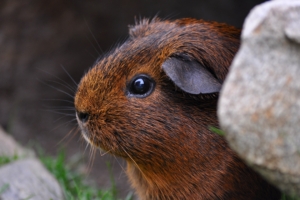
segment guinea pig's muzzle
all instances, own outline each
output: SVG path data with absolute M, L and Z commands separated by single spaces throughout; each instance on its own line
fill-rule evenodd
M 91 135 L 87 127 L 87 123 L 89 119 L 89 115 L 88 113 L 76 111 L 76 118 L 78 122 L 80 128 L 82 132 L 82 134 L 86 141 L 90 142 L 91 144 L 90 137 Z

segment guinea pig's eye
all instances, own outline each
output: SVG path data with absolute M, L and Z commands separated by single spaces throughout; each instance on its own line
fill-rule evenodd
M 146 97 L 149 95 L 150 95 L 154 88 L 155 84 L 154 80 L 150 77 L 146 75 L 142 74 L 134 77 L 130 82 L 127 89 L 129 94 L 127 95 L 141 98 Z

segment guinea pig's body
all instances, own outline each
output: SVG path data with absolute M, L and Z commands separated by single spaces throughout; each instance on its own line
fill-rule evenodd
M 280 199 L 280 192 L 266 182 L 258 175 L 244 164 L 228 146 L 224 138 L 210 131 L 209 126 L 218 127 L 216 108 L 219 92 L 233 57 L 239 46 L 240 31 L 228 25 L 191 19 L 184 19 L 172 21 L 162 21 L 155 19 L 150 22 L 145 20 L 130 29 L 130 37 L 124 44 L 102 58 L 96 64 L 81 80 L 75 98 L 75 105 L 77 112 L 77 118 L 84 137 L 88 142 L 113 154 L 124 158 L 127 162 L 127 174 L 140 199 L 256 199 Z

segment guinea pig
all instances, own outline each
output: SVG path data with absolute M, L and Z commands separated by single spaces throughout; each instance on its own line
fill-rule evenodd
M 156 18 L 152 20 L 145 19 L 130 27 L 128 40 L 105 55 L 84 75 L 79 84 L 75 97 L 76 116 L 84 138 L 92 145 L 100 148 L 114 155 L 125 159 L 127 163 L 127 174 L 132 185 L 141 200 L 163 199 L 199 199 L 238 200 L 244 199 L 255 200 L 280 199 L 280 192 L 251 169 L 231 150 L 223 137 L 210 131 L 209 126 L 219 127 L 216 112 L 218 96 L 232 60 L 239 47 L 240 30 L 225 24 L 194 19 L 162 20 Z

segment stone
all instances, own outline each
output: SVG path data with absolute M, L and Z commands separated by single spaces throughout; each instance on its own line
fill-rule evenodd
M 5 165 L 0 168 L 0 190 L 3 190 L 0 194 L 0 200 L 17 200 L 21 199 L 40 200 L 44 199 L 47 200 L 53 199 L 54 200 L 60 200 L 64 199 L 63 194 L 60 187 L 58 183 L 54 178 L 43 166 L 37 159 L 33 158 L 26 159 L 22 159 Z
M 35 156 L 33 151 L 25 148 L 20 145 L 15 141 L 13 137 L 4 132 L 0 126 L 0 157 L 12 158 L 10 162 L 5 164 L 0 165 L 0 200 L 10 200 L 27 199 L 34 200 L 49 199 L 58 200 L 63 199 L 63 194 L 61 189 L 57 181 L 45 168 Z
M 251 166 L 273 184 L 288 194 L 300 196 L 300 1 L 269 1 L 254 8 L 247 17 L 242 32 L 242 40 L 240 49 L 234 59 L 230 70 L 221 92 L 218 108 L 218 115 L 222 129 L 226 132 L 225 136 L 230 146 Z
M 0 126 L 0 156 L 15 157 L 32 157 L 34 156 L 34 152 L 28 149 L 26 149 L 20 145 L 15 141 L 13 137 L 4 132 L 4 131 Z

